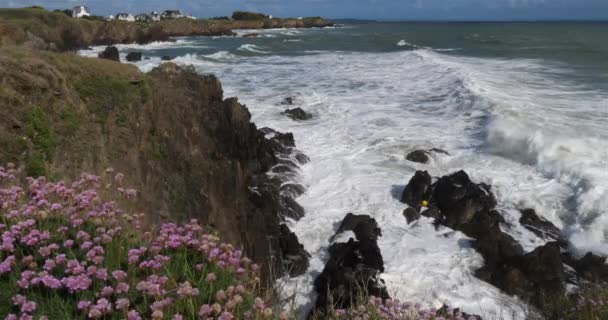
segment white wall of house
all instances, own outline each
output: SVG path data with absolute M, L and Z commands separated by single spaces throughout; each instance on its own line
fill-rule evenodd
M 85 16 L 90 16 L 90 13 L 87 7 L 83 6 L 77 6 L 73 8 L 72 13 L 72 17 L 75 18 L 81 18 Z

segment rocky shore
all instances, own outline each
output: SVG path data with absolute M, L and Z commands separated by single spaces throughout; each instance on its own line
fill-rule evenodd
M 96 45 L 107 45 L 127 43 L 136 43 L 143 44 L 156 41 L 169 41 L 172 37 L 191 36 L 225 36 L 236 35 L 232 30 L 245 29 L 290 28 L 308 28 L 333 26 L 332 22 L 319 17 L 315 17 L 299 19 L 281 19 L 277 18 L 256 20 L 194 20 L 185 18 L 163 21 L 147 24 L 122 21 L 96 21 L 71 18 L 62 13 L 52 12 L 37 8 L 25 9 L 0 9 L 0 45 L 18 45 L 37 49 L 59 51 L 74 50 Z

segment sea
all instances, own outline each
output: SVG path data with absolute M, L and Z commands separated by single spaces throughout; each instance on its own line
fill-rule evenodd
M 282 296 L 304 314 L 314 303 L 313 281 L 327 262 L 330 239 L 347 212 L 374 216 L 383 232 L 379 242 L 386 269 L 382 276 L 393 298 L 438 307 L 445 303 L 489 319 L 525 319 L 530 312 L 525 303 L 474 277 L 474 271 L 483 265 L 483 258 L 471 247 L 471 238 L 448 228 L 437 228 L 425 217 L 409 225 L 402 214 L 406 206 L 399 201 L 401 192 L 416 170 L 426 170 L 436 177 L 464 169 L 474 181 L 491 184 L 506 223 L 501 227 L 530 251 L 546 242 L 519 225 L 520 209 L 530 208 L 562 229 L 573 253 L 581 255 L 589 251 L 608 256 L 608 23 L 421 23 L 344 21 L 335 28 L 240 30 L 237 37 L 190 37 L 144 45 L 119 45 L 123 60 L 128 52 L 139 51 L 151 59 L 134 63 L 145 72 L 161 64 L 161 56 L 175 56 L 175 63 L 194 66 L 201 74 L 213 73 L 221 79 L 226 97 L 235 96 L 248 107 L 257 126 L 294 133 L 297 147 L 312 159 L 302 167 L 297 182 L 306 186 L 306 192 L 296 200 L 307 210 L 304 218 L 288 223 L 312 257 L 310 268 L 304 276 L 277 280 Z M 404 158 L 411 150 L 441 148 L 450 154 L 433 153 L 429 164 L 412 163 Z M 315 116 L 311 121 L 293 121 L 280 113 L 287 108 L 300 107 Z M 79 52 L 86 56 L 96 56 L 102 46 Z M 294 107 L 280 104 L 286 97 L 293 97 Z M 254 32 L 259 37 L 241 37 Z

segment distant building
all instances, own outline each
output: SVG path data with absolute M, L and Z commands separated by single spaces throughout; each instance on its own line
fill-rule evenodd
M 150 15 L 143 13 L 145 14 L 138 14 L 135 16 L 135 20 L 139 22 L 150 22 L 152 21 Z
M 154 22 L 157 22 L 161 20 L 161 14 L 157 13 L 159 12 L 154 11 L 150 13 L 151 20 Z
M 111 21 L 115 19 L 114 15 L 110 15 L 107 17 L 106 18 L 107 21 Z
M 135 21 L 135 17 L 132 14 L 128 13 L 119 13 L 115 15 L 115 20 L 119 20 L 133 22 Z
M 174 19 L 183 18 L 184 16 L 184 14 L 180 11 L 182 10 L 167 10 L 163 12 L 161 16 L 162 19 Z
M 91 15 L 89 10 L 87 7 L 83 6 L 75 6 L 72 10 L 72 17 L 75 18 L 81 18 L 85 16 L 89 16 Z

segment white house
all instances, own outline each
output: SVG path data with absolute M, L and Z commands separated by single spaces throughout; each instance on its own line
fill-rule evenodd
M 106 17 L 106 21 L 111 21 L 115 19 L 114 15 L 110 15 Z
M 163 12 L 161 16 L 162 19 L 172 19 L 183 18 L 184 16 L 184 14 L 180 11 L 182 10 L 167 10 Z
M 150 17 L 153 22 L 157 22 L 161 20 L 161 14 L 157 13 L 159 12 L 154 11 L 150 13 Z
M 83 6 L 75 6 L 72 11 L 72 17 L 75 18 L 81 18 L 85 16 L 89 16 L 91 15 L 89 10 L 87 7 Z
M 141 22 L 150 22 L 152 21 L 150 15 L 144 13 L 142 14 L 138 14 L 135 16 L 135 20 Z
M 135 21 L 135 17 L 132 14 L 128 13 L 119 13 L 115 15 L 115 20 L 119 20 L 133 22 Z

